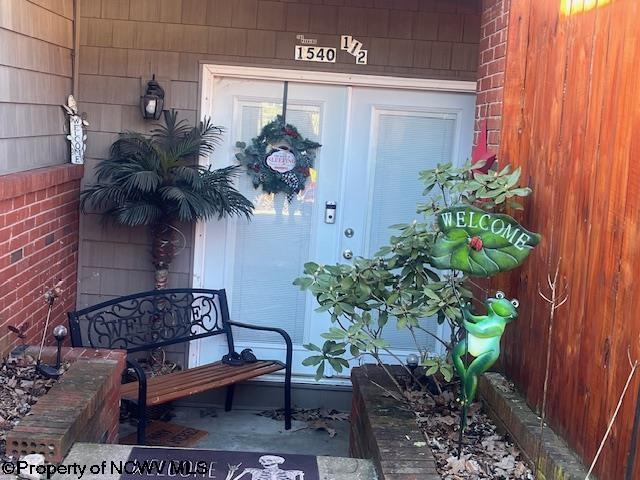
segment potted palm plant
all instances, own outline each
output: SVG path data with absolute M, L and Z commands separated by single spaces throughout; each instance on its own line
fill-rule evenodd
M 237 173 L 237 166 L 215 169 L 198 165 L 198 156 L 210 154 L 218 143 L 223 132 L 222 128 L 212 125 L 208 119 L 192 127 L 184 120 L 178 121 L 177 111 L 164 111 L 164 125 L 158 124 L 148 136 L 133 132 L 121 133 L 110 149 L 109 158 L 100 163 L 96 170 L 96 183 L 88 186 L 81 192 L 81 210 L 86 214 L 91 208 L 99 211 L 108 219 L 129 227 L 146 226 L 150 228 L 152 240 L 152 261 L 155 268 L 155 289 L 167 288 L 168 269 L 176 254 L 180 234 L 179 225 L 217 217 L 221 218 L 236 215 L 251 218 L 254 204 L 234 188 L 233 181 Z

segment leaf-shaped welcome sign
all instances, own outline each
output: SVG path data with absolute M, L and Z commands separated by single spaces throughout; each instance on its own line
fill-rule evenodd
M 531 251 L 540 242 L 540 235 L 527 230 L 509 215 L 490 213 L 471 206 L 459 206 L 443 210 L 438 217 L 438 224 L 441 232 L 432 250 L 431 265 L 441 269 L 456 269 L 475 276 L 489 276 L 499 272 L 510 270 L 522 264 Z

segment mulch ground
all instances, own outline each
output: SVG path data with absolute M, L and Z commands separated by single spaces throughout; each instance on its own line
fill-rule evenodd
M 474 403 L 469 407 L 467 425 L 464 433 L 462 454 L 458 457 L 458 446 L 460 415 L 460 405 L 454 392 L 456 387 L 451 385 L 440 394 L 430 394 L 423 392 L 406 392 L 416 413 L 418 423 L 436 459 L 439 472 L 446 480 L 515 479 L 532 480 L 534 476 L 520 451 L 509 438 L 499 433 L 496 426 L 487 415 L 482 412 L 480 403 Z
M 34 358 L 27 356 L 23 357 L 4 359 L 0 365 L 0 462 L 11 460 L 6 455 L 6 434 L 17 425 L 21 418 L 29 414 L 33 405 L 55 384 L 56 380 L 43 378 L 36 370 L 36 363 Z

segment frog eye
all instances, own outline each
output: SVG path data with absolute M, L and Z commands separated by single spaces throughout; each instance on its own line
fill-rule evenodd
M 505 294 L 501 291 L 497 291 L 495 297 L 498 299 L 503 299 L 505 298 Z
M 519 301 L 517 299 L 513 299 L 512 298 L 511 303 L 515 308 L 518 308 L 519 306 Z

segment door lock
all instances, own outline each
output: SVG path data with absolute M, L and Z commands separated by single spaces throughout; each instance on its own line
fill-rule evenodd
M 353 257 L 353 252 L 349 249 L 345 249 L 343 252 L 343 257 L 348 260 L 352 259 Z
M 325 223 L 330 224 L 334 224 L 336 219 L 336 202 L 331 201 L 327 201 L 326 203 L 325 201 L 325 220 L 324 218 Z
M 354 231 L 352 228 L 346 228 L 344 232 L 345 237 L 350 238 L 352 238 L 353 237 L 355 232 Z

